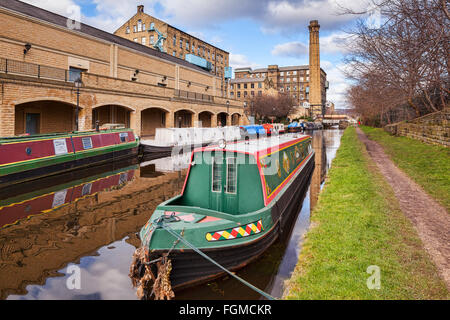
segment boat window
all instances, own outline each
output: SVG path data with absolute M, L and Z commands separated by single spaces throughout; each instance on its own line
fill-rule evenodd
M 228 158 L 227 161 L 227 177 L 226 192 L 229 193 L 236 193 L 237 179 L 237 169 L 236 158 L 232 157 L 234 158 Z
M 212 157 L 212 191 L 215 192 L 221 192 L 222 178 L 222 163 L 217 161 L 215 157 Z

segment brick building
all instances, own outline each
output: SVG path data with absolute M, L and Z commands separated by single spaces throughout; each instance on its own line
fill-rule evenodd
M 307 103 L 310 113 L 310 115 L 321 116 L 326 112 L 327 90 L 329 86 L 326 72 L 320 66 L 319 37 L 319 25 L 316 19 L 310 22 L 309 65 L 279 67 L 278 65 L 270 65 L 266 68 L 252 70 L 251 68 L 240 68 L 235 70 L 235 78 L 231 80 L 229 87 L 229 92 L 230 98 L 246 101 L 252 100 L 253 96 L 267 94 L 274 90 L 280 93 L 290 95 L 297 102 L 297 106 L 301 107 Z
M 159 50 L 157 45 L 158 37 L 158 30 L 165 38 L 161 44 L 162 50 L 170 55 L 196 63 L 201 57 L 200 64 L 206 60 L 205 69 L 214 74 L 224 79 L 223 90 L 226 91 L 225 79 L 231 78 L 231 69 L 229 66 L 229 53 L 175 27 L 144 12 L 144 6 L 140 4 L 137 8 L 137 13 L 124 24 L 114 32 L 114 34 L 125 38 L 157 50 Z
M 251 68 L 240 68 L 235 70 L 235 78 L 230 81 L 230 97 L 244 101 L 248 98 L 266 93 L 271 87 L 279 92 L 289 94 L 301 105 L 304 102 L 309 102 L 309 84 L 310 80 L 309 71 L 309 66 L 297 66 L 279 67 L 276 65 L 271 65 L 266 68 L 252 70 Z M 322 87 L 321 93 L 324 101 L 326 101 L 326 88 L 327 90 L 326 73 L 321 69 Z
M 0 136 L 31 133 L 66 132 L 74 129 L 77 100 L 77 90 L 75 80 L 80 79 L 82 83 L 79 92 L 79 125 L 81 130 L 91 130 L 97 120 L 102 124 L 119 123 L 131 127 L 138 135 L 153 135 L 157 127 L 172 127 L 197 126 L 201 120 L 203 126 L 238 124 L 243 121 L 243 102 L 225 98 L 221 91 L 222 78 L 184 60 L 112 34 L 16 0 L 3 0 L 0 4 L 0 75 Z

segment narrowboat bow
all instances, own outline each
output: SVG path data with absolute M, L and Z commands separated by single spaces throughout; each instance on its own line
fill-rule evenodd
M 47 176 L 82 168 L 136 156 L 138 152 L 139 140 L 130 129 L 108 130 L 38 135 L 0 138 L 0 187 L 32 180 Z
M 301 204 L 300 198 L 308 184 L 314 167 L 314 151 L 311 146 L 311 137 L 305 135 L 289 136 L 285 135 L 270 138 L 242 141 L 224 146 L 215 146 L 196 149 L 191 156 L 191 162 L 181 195 L 175 197 L 159 205 L 148 222 L 140 231 L 141 245 L 134 255 L 130 273 L 134 285 L 138 287 L 138 296 L 149 298 L 153 282 L 160 283 L 163 276 L 175 290 L 218 277 L 224 274 L 220 268 L 205 259 L 163 228 L 157 226 L 163 220 L 171 230 L 227 269 L 236 270 L 246 265 L 258 257 L 281 235 L 282 231 L 290 228 Z M 169 293 L 158 294 L 152 288 L 156 298 L 172 297 Z

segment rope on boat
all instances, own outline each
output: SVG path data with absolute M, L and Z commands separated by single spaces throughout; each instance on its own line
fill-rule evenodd
M 199 249 L 189 242 L 181 235 L 177 233 L 166 224 L 166 223 L 162 216 L 157 222 L 157 228 L 162 228 L 182 242 L 193 250 L 201 256 L 215 265 L 242 283 L 258 293 L 263 296 L 269 300 L 277 300 L 274 297 L 251 284 L 235 274 L 224 267 L 208 256 Z

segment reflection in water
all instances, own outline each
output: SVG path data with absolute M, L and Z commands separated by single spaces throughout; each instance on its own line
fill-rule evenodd
M 183 185 L 190 154 L 167 158 L 142 163 L 140 168 L 133 163 L 129 163 L 103 168 L 100 173 L 89 170 L 70 176 L 61 176 L 57 182 L 53 178 L 12 190 L 0 191 L 0 299 L 136 299 L 136 293 L 128 276 L 129 268 L 133 252 L 140 244 L 137 234 L 157 205 L 179 193 Z M 341 131 L 332 130 L 313 132 L 313 146 L 316 152 L 316 167 L 300 213 L 294 226 L 289 241 L 277 241 L 258 261 L 237 272 L 242 278 L 278 297 L 282 295 L 283 281 L 289 277 L 295 266 L 300 249 L 299 243 L 309 225 L 310 207 L 314 206 L 328 167 L 340 142 Z M 177 293 L 177 299 L 259 299 L 259 295 L 236 280 L 225 277 L 216 281 Z M 80 267 L 81 289 L 68 289 L 67 282 L 73 274 L 67 267 Z
M 33 299 L 57 298 L 98 299 L 131 297 L 130 292 L 135 294 L 127 275 L 133 252 L 140 242 L 135 235 L 145 223 L 157 205 L 179 193 L 184 181 L 184 172 L 174 172 L 149 178 L 141 178 L 139 167 L 133 166 L 111 172 L 101 173 L 93 177 L 48 188 L 49 192 L 32 193 L 2 200 L 0 211 L 3 226 L 0 230 L 0 299 L 12 294 L 25 296 L 9 296 L 10 299 L 22 298 Z M 74 263 L 81 268 L 81 290 L 68 290 L 65 280 L 70 274 L 62 278 L 52 278 L 64 276 L 68 263 Z M 120 277 L 115 274 L 120 273 Z

